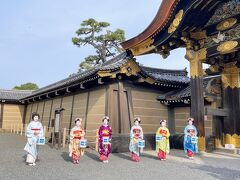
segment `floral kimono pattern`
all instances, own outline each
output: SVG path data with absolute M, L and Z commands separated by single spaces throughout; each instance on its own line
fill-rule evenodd
M 132 126 L 130 133 L 130 140 L 129 149 L 132 154 L 132 160 L 137 161 L 139 161 L 140 151 L 142 151 L 142 148 L 139 148 L 138 145 L 138 141 L 143 139 L 143 131 L 141 127 L 139 126 L 133 125 L 135 126 Z
M 158 154 L 158 158 L 161 159 L 165 160 L 166 158 L 166 154 L 168 154 L 170 150 L 170 146 L 169 139 L 170 134 L 168 128 L 166 127 L 162 127 L 158 128 L 158 129 L 156 133 L 156 136 L 160 136 L 163 138 L 158 142 L 156 142 L 156 150 Z
M 192 139 L 193 137 L 197 138 L 197 130 L 195 126 L 193 125 L 187 125 L 184 130 L 184 148 L 185 154 L 186 152 L 189 157 L 192 157 L 194 153 L 198 153 L 198 145 L 196 141 L 196 143 L 192 143 Z
M 72 129 L 70 133 L 70 137 L 69 152 L 69 156 L 72 157 L 72 161 L 75 165 L 75 163 L 79 163 L 80 157 L 84 155 L 84 149 L 82 148 L 80 148 L 80 140 L 83 139 L 84 139 L 85 133 L 84 129 L 80 127 L 80 128 L 76 126 L 73 128 Z
M 32 121 L 28 124 L 26 134 L 27 138 L 27 142 L 24 148 L 24 149 L 27 153 L 26 163 L 35 163 L 36 160 L 38 155 L 38 147 L 37 142 L 38 138 L 43 136 L 44 134 L 43 130 L 43 126 L 42 126 L 41 122 L 37 121 Z M 33 134 L 35 133 L 38 133 L 38 135 Z
M 108 137 L 110 142 L 112 138 L 112 130 L 110 126 L 108 125 L 101 125 L 99 129 L 99 133 L 98 136 L 99 134 L 98 145 L 98 151 L 100 155 L 100 160 L 104 161 L 109 159 L 108 158 L 108 157 L 111 152 L 111 145 L 110 143 L 106 144 L 103 144 L 103 139 L 104 137 Z

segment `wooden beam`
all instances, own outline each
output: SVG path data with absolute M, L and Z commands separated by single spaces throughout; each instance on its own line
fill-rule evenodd
M 80 84 L 80 89 L 84 89 L 86 88 L 82 85 L 84 84 Z
M 37 104 L 36 112 L 38 112 L 39 102 Z
M 51 124 L 51 116 L 53 103 L 53 98 L 51 102 L 50 112 L 48 124 L 48 129 L 49 131 L 49 127 L 53 124 Z M 54 132 L 53 131 L 53 133 L 54 133 Z
M 23 120 L 23 124 L 26 124 L 26 119 L 27 109 L 27 105 L 25 103 L 24 107 Z
M 121 103 L 122 105 L 121 100 L 122 102 L 121 96 L 122 84 L 123 83 L 119 81 L 118 84 L 118 105 L 119 103 L 118 108 L 119 113 L 118 116 L 119 114 L 118 123 L 118 133 L 121 133 L 122 131 L 122 124 L 121 117 L 122 119 L 121 108 Z
M 71 91 L 70 92 L 69 87 L 67 87 L 66 90 L 67 93 L 70 93 Z
M 4 103 L 1 103 L 0 106 L 0 128 L 2 128 L 3 123 L 3 119 L 4 107 Z
M 45 102 L 47 101 L 44 101 L 43 104 L 43 110 L 41 116 L 41 121 L 42 123 L 43 119 L 45 108 Z M 45 131 L 44 132 L 45 134 Z
M 104 81 L 103 83 L 102 78 L 98 78 L 98 84 L 104 84 Z
M 89 101 L 90 97 L 90 93 L 88 90 L 87 95 L 86 109 L 84 116 L 85 115 L 84 119 L 85 117 L 84 127 L 85 131 L 87 129 L 87 125 L 88 115 Z
M 31 105 L 31 111 L 29 119 L 29 121 L 30 123 L 32 119 L 32 115 L 33 111 L 32 113 L 33 106 L 33 102 Z
M 175 126 L 176 128 L 175 119 L 175 111 L 173 107 L 168 107 L 168 123 L 167 121 L 169 129 L 169 130 L 171 134 L 174 134 L 175 132 Z
M 71 129 L 72 125 L 73 113 L 74 108 L 75 94 L 74 96 L 73 94 L 72 99 L 71 111 L 70 118 L 69 129 Z M 69 132 L 68 134 L 70 134 L 70 130 Z
M 229 110 L 227 109 L 216 109 L 208 107 L 205 107 L 205 115 L 220 116 L 226 117 L 229 116 Z
M 204 118 L 204 106 L 203 89 L 203 79 L 200 75 L 200 77 L 191 78 L 191 117 L 193 117 L 195 121 L 195 125 L 197 126 L 199 136 L 201 137 L 205 137 L 205 133 Z

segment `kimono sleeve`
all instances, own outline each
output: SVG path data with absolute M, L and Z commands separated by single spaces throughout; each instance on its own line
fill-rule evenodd
M 167 130 L 167 134 L 166 137 L 169 138 L 170 137 L 170 133 L 168 128 Z
M 85 130 L 82 128 L 81 127 L 82 133 L 81 134 L 81 138 L 84 138 L 85 134 Z
M 109 125 L 109 138 L 112 139 L 112 129 Z
M 31 128 L 31 123 L 29 123 L 27 127 L 26 136 L 27 138 L 31 138 L 33 135 Z
M 43 137 L 44 135 L 44 130 L 42 124 L 42 123 L 39 124 L 40 128 L 40 137 Z
M 187 135 L 188 134 L 187 129 L 188 131 L 188 126 L 186 126 L 184 130 L 184 134 Z
M 99 140 L 103 139 L 102 138 L 102 126 L 100 126 L 98 132 Z
M 130 138 L 133 138 L 134 137 L 133 128 L 135 127 L 131 127 L 130 134 Z
M 156 135 L 160 135 L 159 130 L 160 132 L 160 128 L 158 128 L 156 132 Z
M 74 128 L 72 128 L 70 132 L 70 140 L 74 139 L 74 133 L 73 135 Z
M 141 131 L 140 136 L 142 140 L 143 138 L 144 134 L 143 136 L 143 130 L 141 126 Z
M 195 134 L 196 137 L 198 134 L 197 128 L 194 126 Z

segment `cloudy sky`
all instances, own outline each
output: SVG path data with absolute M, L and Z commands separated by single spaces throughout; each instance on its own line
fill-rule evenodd
M 10 89 L 17 85 L 29 82 L 37 83 L 41 87 L 60 80 L 77 71 L 79 63 L 94 51 L 89 47 L 78 48 L 71 43 L 71 38 L 75 36 L 75 32 L 78 28 L 81 22 L 89 18 L 94 18 L 99 21 L 106 21 L 110 23 L 112 30 L 119 28 L 125 30 L 126 35 L 126 39 L 132 38 L 142 32 L 150 23 L 156 14 L 162 0 L 101 0 L 103 1 L 96 0 L 38 0 L 0 0 L 0 83 L 0 88 L 6 89 Z M 157 55 L 148 55 L 136 58 L 139 62 L 147 66 L 152 66 L 160 68 L 181 69 L 188 67 L 188 62 L 184 58 L 185 51 L 182 49 L 172 51 L 168 59 L 163 60 L 161 56 Z

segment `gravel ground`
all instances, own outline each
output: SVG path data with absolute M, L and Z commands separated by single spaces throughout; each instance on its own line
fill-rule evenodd
M 92 150 L 87 149 L 84 156 L 80 159 L 80 164 L 76 165 L 72 164 L 68 155 L 67 148 L 59 150 L 52 149 L 47 145 L 40 147 L 39 157 L 40 159 L 35 167 L 26 166 L 24 162 L 25 154 L 23 149 L 25 145 L 26 139 L 18 135 L 8 134 L 0 134 L 0 180 L 16 179 L 21 180 L 35 179 L 44 180 L 49 179 L 53 180 L 56 179 L 81 179 L 113 180 L 142 179 L 146 180 L 165 179 L 176 179 L 185 180 L 192 179 L 196 180 L 225 179 L 240 179 L 240 156 L 222 153 L 206 153 L 196 156 L 195 160 L 188 160 L 183 153 L 183 151 L 177 150 L 172 150 L 166 162 L 157 160 L 155 151 L 150 151 L 144 152 L 139 163 L 133 162 L 130 159 L 130 153 L 116 153 L 110 155 L 110 160 L 109 164 L 105 164 L 99 161 L 98 153 Z

